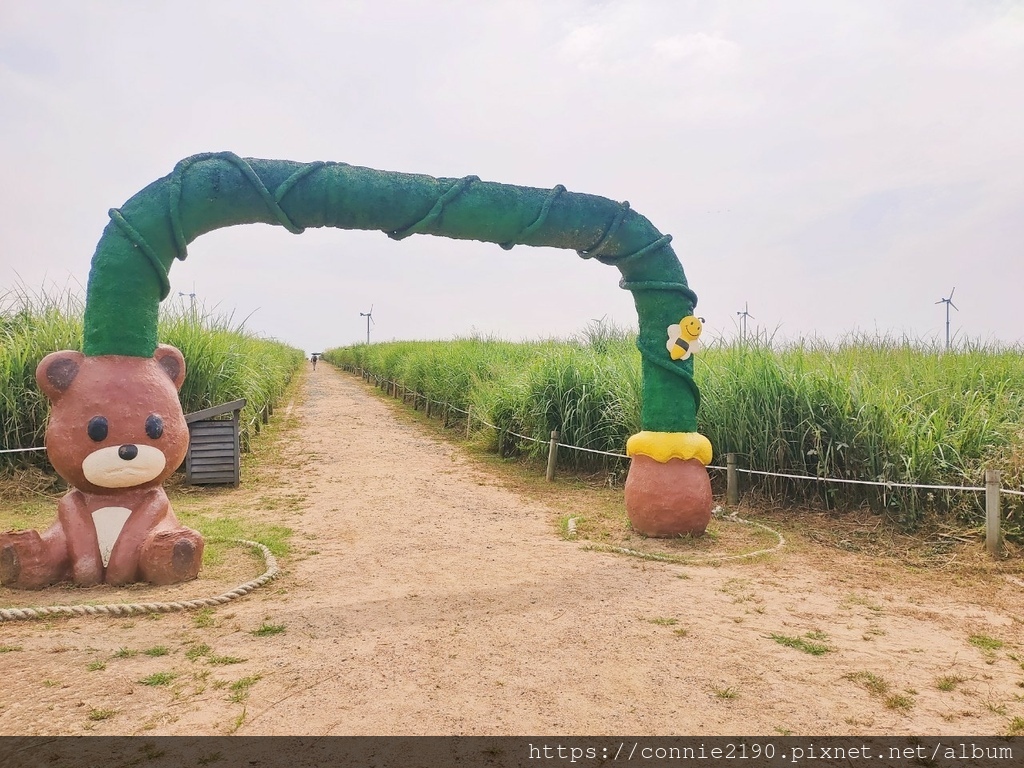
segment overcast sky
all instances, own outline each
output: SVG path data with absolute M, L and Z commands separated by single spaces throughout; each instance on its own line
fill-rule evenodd
M 189 154 L 227 150 L 249 157 L 340 161 L 379 169 L 568 189 L 627 201 L 673 241 L 711 336 L 735 337 L 745 303 L 756 325 L 787 338 L 816 335 L 831 339 L 855 330 L 937 339 L 944 335 L 944 299 L 955 285 L 952 330 L 960 337 L 1016 344 L 1024 332 L 1024 6 L 1020 2 L 859 0 L 743 2 L 629 2 L 570 0 L 344 2 L 0 0 L 0 287 L 82 286 L 108 213 Z M 635 326 L 631 294 L 618 288 L 618 270 L 560 250 L 489 245 L 420 235 L 396 243 L 381 233 L 314 229 L 296 237 L 280 227 L 249 225 L 203 235 L 171 272 L 173 302 L 194 291 L 201 305 L 310 352 L 366 339 L 365 312 L 373 307 L 372 339 L 445 338 L 476 332 L 513 339 L 571 335 L 598 318 Z

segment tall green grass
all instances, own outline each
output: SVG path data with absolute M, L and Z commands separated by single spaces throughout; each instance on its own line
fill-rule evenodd
M 188 309 L 163 313 L 158 331 L 161 341 L 178 347 L 185 357 L 187 373 L 179 396 L 186 413 L 241 398 L 248 400 L 242 415 L 242 441 L 247 441 L 258 427 L 263 408 L 275 404 L 304 360 L 304 352 L 258 336 L 226 317 Z M 70 291 L 50 294 L 19 289 L 0 295 L 0 448 L 28 448 L 42 445 L 49 405 L 35 384 L 35 368 L 44 355 L 61 349 L 81 349 L 83 305 Z M 25 453 L 0 454 L 0 471 L 27 466 L 47 466 L 44 452 Z
M 702 394 L 698 428 L 713 442 L 716 464 L 723 464 L 725 453 L 738 453 L 740 468 L 797 475 L 931 485 L 981 486 L 986 467 L 1003 470 L 1003 487 L 1021 489 L 1024 482 L 1024 360 L 1021 349 L 967 344 L 951 352 L 901 339 L 852 336 L 838 342 L 808 341 L 773 349 L 766 340 L 710 344 L 696 358 L 695 376 Z M 543 456 L 550 430 L 559 429 L 562 443 L 622 454 L 627 437 L 640 430 L 640 360 L 631 334 L 597 325 L 572 340 L 514 343 L 482 339 L 364 345 L 328 350 L 325 359 L 337 365 L 361 368 L 463 409 L 472 404 L 474 413 L 503 430 L 527 435 L 542 443 L 509 440 L 512 451 Z M 919 522 L 926 511 L 951 512 L 971 520 L 983 509 L 981 495 L 827 483 L 745 475 L 745 485 L 771 497 L 844 507 L 866 506 L 885 511 L 909 527 Z M 617 459 L 561 449 L 558 462 L 593 471 L 619 465 Z M 1006 498 L 1003 506 L 1020 514 L 1020 499 Z

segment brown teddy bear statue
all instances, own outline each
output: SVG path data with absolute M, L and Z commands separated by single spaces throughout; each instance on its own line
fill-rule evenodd
M 0 532 L 0 585 L 33 590 L 68 579 L 83 587 L 100 584 L 119 585 L 142 581 L 163 585 L 194 579 L 199 571 L 204 543 L 200 534 L 179 524 L 161 485 L 182 463 L 188 446 L 188 430 L 177 395 L 185 377 L 185 362 L 178 348 L 159 344 L 152 358 L 117 355 L 86 356 L 76 351 L 55 352 L 45 357 L 37 367 L 36 380 L 53 405 L 46 433 L 47 454 L 54 468 L 73 488 L 59 502 L 56 522 L 41 535 L 37 530 Z

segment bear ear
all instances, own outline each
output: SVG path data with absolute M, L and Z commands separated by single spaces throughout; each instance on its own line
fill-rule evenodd
M 170 345 L 159 344 L 154 354 L 154 358 L 167 374 L 174 384 L 176 389 L 180 389 L 185 379 L 186 370 L 185 363 L 182 353 L 176 348 Z
M 36 380 L 38 385 L 51 402 L 56 402 L 70 386 L 77 375 L 85 356 L 82 352 L 68 350 L 51 353 L 42 359 L 36 369 Z

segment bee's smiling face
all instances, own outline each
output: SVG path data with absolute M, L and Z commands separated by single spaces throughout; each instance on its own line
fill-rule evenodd
M 702 323 L 700 319 L 694 316 L 690 316 L 681 321 L 681 327 L 684 334 L 685 335 L 691 338 L 696 338 L 701 334 L 702 328 Z

